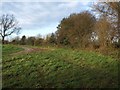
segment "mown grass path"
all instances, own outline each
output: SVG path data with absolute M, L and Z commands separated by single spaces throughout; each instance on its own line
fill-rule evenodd
M 10 87 L 14 88 L 18 87 L 29 88 L 117 88 L 118 86 L 118 64 L 117 60 L 114 59 L 109 56 L 103 56 L 103 55 L 92 52 L 82 51 L 78 50 L 64 49 L 60 48 L 56 49 L 49 49 L 41 51 L 41 48 L 40 51 L 36 48 L 38 50 L 26 48 L 26 51 L 24 47 L 24 51 L 19 51 L 22 53 L 18 54 L 19 50 L 17 49 L 18 50 L 12 49 L 15 48 L 13 45 L 9 50 L 11 49 L 12 53 L 7 52 L 5 51 L 9 49 L 3 49 L 3 75 L 3 87 Z M 9 55 L 13 53 L 17 53 L 17 55 Z M 30 52 L 26 54 L 22 52 Z M 6 48 L 8 48 L 8 47 L 7 45 Z M 12 50 L 16 50 L 15 51 L 12 51 Z M 30 47 L 33 48 L 35 47 Z
M 16 55 L 25 54 L 38 52 L 43 51 L 52 50 L 54 49 L 42 48 L 35 47 L 25 46 L 17 46 L 20 48 L 24 49 L 24 50 L 10 54 L 12 55 Z

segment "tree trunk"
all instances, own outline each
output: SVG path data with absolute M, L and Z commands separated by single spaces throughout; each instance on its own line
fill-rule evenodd
M 118 32 L 120 38 L 120 12 L 118 12 Z
M 4 44 L 4 41 L 5 37 L 3 35 L 2 40 L 2 44 Z

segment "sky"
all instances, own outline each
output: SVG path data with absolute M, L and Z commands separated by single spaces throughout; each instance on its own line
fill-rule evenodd
M 19 23 L 18 26 L 20 26 L 22 28 L 20 33 L 19 36 L 22 37 L 23 35 L 30 36 L 35 36 L 39 34 L 42 34 L 40 35 L 44 36 L 48 34 L 53 32 L 53 33 L 58 29 L 56 28 L 60 22 L 64 17 L 68 17 L 70 14 L 75 13 L 79 13 L 85 10 L 90 10 L 90 2 L 86 1 L 86 2 L 82 0 L 77 1 L 69 0 L 63 1 L 63 0 L 59 2 L 54 0 L 50 1 L 51 0 L 46 1 L 42 1 L 34 0 L 34 2 L 29 0 L 24 0 L 16 2 L 15 1 L 15 0 L 5 0 L 0 3 L 1 8 L 0 6 L 0 15 L 5 14 L 13 14 Z M 13 36 L 18 36 L 14 34 Z M 12 37 L 11 35 L 10 39 Z

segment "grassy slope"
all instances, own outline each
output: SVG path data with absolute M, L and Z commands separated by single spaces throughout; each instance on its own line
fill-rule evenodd
M 23 55 L 7 57 L 6 56 L 7 53 L 5 53 L 7 49 L 3 49 L 3 87 L 60 87 L 58 88 L 64 87 L 85 88 L 83 87 L 87 88 L 90 87 L 90 88 L 94 87 L 96 88 L 100 87 L 100 88 L 104 87 L 103 88 L 111 87 L 109 88 L 116 87 L 117 87 L 118 81 L 118 65 L 117 61 L 111 58 L 112 57 L 107 57 L 102 55 L 91 52 L 71 50 L 70 49 L 64 50 L 66 49 L 56 49 L 52 51 L 47 51 L 34 53 Z M 11 53 L 12 51 L 14 49 L 11 49 Z

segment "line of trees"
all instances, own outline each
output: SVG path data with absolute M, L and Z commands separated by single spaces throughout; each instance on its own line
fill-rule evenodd
M 6 41 L 6 44 L 11 44 L 22 45 L 26 45 L 39 46 L 46 46 L 50 45 L 53 46 L 57 45 L 56 40 L 55 34 L 54 33 L 50 33 L 52 34 L 48 34 L 45 38 L 42 38 L 42 36 L 40 34 L 35 37 L 34 36 L 28 37 L 27 38 L 24 34 L 21 38 L 18 36 L 14 38 L 9 42 L 10 41 Z
M 99 3 L 93 6 L 94 8 L 94 12 L 99 12 L 99 16 L 95 17 L 93 13 L 92 15 L 92 11 L 88 12 L 89 11 L 83 11 L 85 12 L 71 14 L 69 17 L 65 18 L 63 18 L 57 28 L 57 31 L 46 36 L 45 40 L 41 37 L 30 37 L 26 38 L 26 36 L 24 36 L 20 39 L 16 38 L 10 43 L 26 45 L 44 45 L 65 46 L 73 48 L 89 48 L 91 47 L 96 49 L 99 48 L 105 48 L 114 47 L 119 48 L 120 46 L 120 2 L 109 2 L 107 3 Z M 2 24 L 1 35 L 3 37 L 10 34 L 6 34 L 2 32 L 5 31 L 7 31 L 6 26 L 8 27 L 10 24 L 9 22 L 8 26 L 5 22 L 3 24 L 3 21 L 6 21 L 6 18 L 5 20 L 3 19 Z M 3 18 L 6 17 L 4 18 L 9 17 L 7 16 L 3 16 Z M 14 28 L 18 30 L 20 29 Z M 4 42 L 4 38 L 2 39 Z

